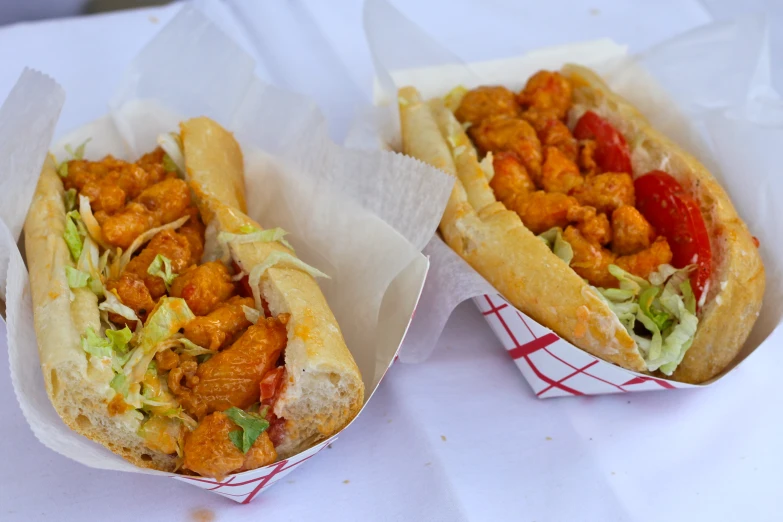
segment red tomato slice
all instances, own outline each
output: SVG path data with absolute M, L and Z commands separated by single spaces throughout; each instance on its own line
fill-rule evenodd
M 608 122 L 592 111 L 587 111 L 579 120 L 574 129 L 573 134 L 578 140 L 591 139 L 595 140 L 597 145 L 594 158 L 600 169 L 604 172 L 623 172 L 633 174 L 629 149 L 625 138 Z
M 690 264 L 696 264 L 697 268 L 690 277 L 696 299 L 700 298 L 710 277 L 712 256 L 708 232 L 697 202 L 687 193 L 676 179 L 663 171 L 652 171 L 634 180 L 637 208 L 659 233 L 667 238 L 673 254 L 672 265 L 679 269 Z
M 285 372 L 285 367 L 281 366 L 267 372 L 262 379 L 260 383 L 260 400 L 263 404 L 274 403 L 268 399 L 276 398 Z

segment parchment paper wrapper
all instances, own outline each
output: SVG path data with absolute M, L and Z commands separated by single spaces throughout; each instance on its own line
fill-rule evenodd
M 557 69 L 569 61 L 596 69 L 612 88 L 638 107 L 654 125 L 700 159 L 725 187 L 742 218 L 761 242 L 761 252 L 767 271 L 767 286 L 762 312 L 743 350 L 726 371 L 733 369 L 764 341 L 780 323 L 783 312 L 783 248 L 775 233 L 783 223 L 780 206 L 775 204 L 776 195 L 783 194 L 783 181 L 778 174 L 776 148 L 783 138 L 783 107 L 769 83 L 769 61 L 766 23 L 759 17 L 706 26 L 675 38 L 632 58 L 627 55 L 624 47 L 607 39 L 534 50 L 520 56 L 479 63 L 463 63 L 383 0 L 369 0 L 365 10 L 365 28 L 377 71 L 374 103 L 378 108 L 355 126 L 350 142 L 358 147 L 379 143 L 396 150 L 400 145 L 397 89 L 408 84 L 417 87 L 425 98 L 444 95 L 459 84 L 469 88 L 489 84 L 502 84 L 516 91 L 539 69 Z M 419 307 L 399 359 L 404 362 L 421 362 L 429 356 L 453 308 L 472 297 L 539 397 L 627 392 L 638 390 L 682 388 L 691 386 L 627 371 L 585 353 L 515 309 L 436 235 L 424 249 L 432 264 Z M 519 32 L 536 22 L 532 17 L 518 22 Z M 471 34 L 466 20 L 465 34 Z
M 85 157 L 96 160 L 109 153 L 131 161 L 155 147 L 158 134 L 178 129 L 179 120 L 206 114 L 234 132 L 245 154 L 248 213 L 264 226 L 286 228 L 300 258 L 332 276 L 319 282 L 362 374 L 368 401 L 398 351 L 418 300 L 429 264 L 420 252 L 435 229 L 453 182 L 445 175 L 417 161 L 392 152 L 346 150 L 329 140 L 324 119 L 311 101 L 262 83 L 253 75 L 254 62 L 198 11 L 187 6 L 145 47 L 131 65 L 110 105 L 109 115 L 62 136 L 51 150 L 62 159 L 64 144 L 76 145 L 91 137 Z M 13 384 L 21 407 L 37 439 L 55 451 L 91 467 L 154 474 L 162 473 L 138 468 L 66 427 L 51 406 L 45 391 L 35 339 L 27 274 L 12 234 L 0 226 L 0 257 L 8 268 L 1 274 L 8 286 L 8 345 Z M 16 132 L 15 143 L 31 145 L 13 150 L 3 146 L 0 161 L 15 166 L 0 173 L 3 203 L 11 192 L 16 200 L 13 212 L 2 212 L 9 230 L 19 233 L 62 102 L 62 91 L 53 81 L 23 76 L 9 103 L 57 107 L 33 119 L 28 112 L 5 107 L 1 111 L 0 130 L 11 128 Z M 231 476 L 219 483 L 214 480 L 166 474 L 245 503 L 335 439 L 336 435 L 305 452 L 267 467 Z M 422 190 L 433 196 L 433 207 L 419 207 L 415 195 Z M 395 229 L 383 220 L 394 219 Z

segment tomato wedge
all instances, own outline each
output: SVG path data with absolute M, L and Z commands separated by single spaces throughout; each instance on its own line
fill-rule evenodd
M 708 232 L 702 215 L 697 203 L 672 176 L 662 171 L 654 170 L 634 180 L 637 208 L 659 233 L 667 238 L 673 254 L 672 265 L 679 269 L 690 264 L 696 264 L 697 268 L 691 275 L 691 282 L 697 301 L 704 291 L 711 274 L 712 254 Z
M 630 153 L 626 140 L 610 123 L 592 111 L 588 111 L 579 119 L 572 134 L 579 140 L 592 139 L 596 141 L 596 148 L 594 159 L 602 172 L 623 172 L 632 174 L 632 169 Z
M 269 401 L 269 399 L 275 399 L 279 392 L 279 389 L 282 382 L 285 371 L 285 366 L 281 366 L 267 372 L 262 379 L 260 383 L 260 400 L 262 404 L 267 404 L 271 405 L 274 401 Z

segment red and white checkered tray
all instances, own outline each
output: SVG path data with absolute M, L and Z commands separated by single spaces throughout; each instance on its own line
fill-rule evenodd
M 242 504 L 247 504 L 260 493 L 266 490 L 272 485 L 336 440 L 336 436 L 288 459 L 282 460 L 270 465 L 227 477 L 222 481 L 201 477 L 170 474 L 173 478 L 192 484 L 202 489 L 214 492 Z
M 560 337 L 551 330 L 543 326 L 518 310 L 499 294 L 474 297 L 475 303 L 518 367 L 538 398 L 605 394 L 683 388 L 694 388 L 698 386 L 657 378 L 627 370 L 589 354 Z

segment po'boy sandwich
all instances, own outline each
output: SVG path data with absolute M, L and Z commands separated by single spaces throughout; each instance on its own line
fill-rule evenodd
M 399 96 L 404 152 L 453 174 L 457 180 L 438 229 L 446 242 L 517 308 L 583 350 L 629 370 L 653 373 L 689 383 L 702 383 L 719 374 L 737 356 L 759 313 L 766 279 L 756 240 L 735 210 L 727 194 L 702 164 L 652 127 L 636 109 L 609 89 L 598 75 L 582 67 L 567 64 L 560 72 L 540 71 L 517 94 L 502 86 L 484 86 L 471 90 L 457 87 L 442 99 L 423 100 L 414 87 L 401 88 Z
M 246 215 L 242 150 L 231 134 L 208 118 L 195 118 L 180 124 L 180 132 L 159 137 L 160 147 L 132 163 L 107 156 L 99 161 L 83 160 L 83 146 L 71 151 L 71 158 L 57 166 L 51 156 L 44 166 L 25 225 L 26 255 L 29 267 L 36 332 L 47 392 L 56 410 L 68 426 L 139 466 L 217 478 L 266 465 L 294 454 L 334 434 L 351 421 L 363 404 L 364 389 L 361 376 L 332 313 L 314 278 L 325 274 L 299 260 L 281 228 L 264 229 Z

